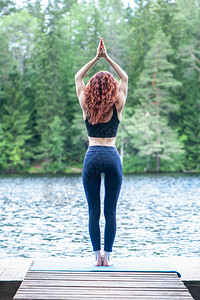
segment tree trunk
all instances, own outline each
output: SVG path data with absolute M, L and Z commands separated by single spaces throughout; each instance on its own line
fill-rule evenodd
M 156 172 L 159 172 L 160 164 L 160 152 L 157 152 L 156 159 Z
M 147 159 L 147 163 L 146 170 L 148 172 L 150 168 L 150 156 L 148 155 Z
M 123 163 L 124 151 L 124 140 L 122 137 L 122 140 L 120 150 L 120 154 L 122 167 L 123 167 Z

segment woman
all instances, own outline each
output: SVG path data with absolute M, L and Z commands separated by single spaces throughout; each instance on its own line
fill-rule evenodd
M 84 159 L 82 177 L 84 189 L 88 204 L 89 214 L 89 232 L 95 256 L 95 266 L 111 266 L 110 255 L 114 241 L 116 230 L 116 208 L 122 182 L 122 168 L 120 156 L 115 145 L 116 136 L 119 124 L 122 117 L 122 111 L 126 101 L 128 84 L 128 76 L 108 55 L 102 38 L 100 40 L 96 57 L 84 66 L 76 73 L 75 78 L 77 95 L 83 112 L 83 116 L 88 134 L 89 146 Z M 120 79 L 119 85 L 111 73 L 102 71 L 95 74 L 85 87 L 83 79 L 90 69 L 100 58 L 104 58 L 113 68 Z M 100 199 L 101 173 L 104 173 L 105 194 L 104 203 L 105 228 L 104 235 L 104 256 L 101 255 L 101 244 L 99 220 L 100 218 Z

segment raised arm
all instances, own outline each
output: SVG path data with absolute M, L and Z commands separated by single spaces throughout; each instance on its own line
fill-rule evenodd
M 85 85 L 83 79 L 84 77 L 95 63 L 102 57 L 111 65 L 119 77 L 120 79 L 118 94 L 118 98 L 119 108 L 120 109 L 122 110 L 125 104 L 126 99 L 127 95 L 128 83 L 128 76 L 124 70 L 115 62 L 107 55 L 106 49 L 102 39 L 100 39 L 99 45 L 97 49 L 97 54 L 95 58 L 94 58 L 85 65 L 75 74 L 76 90 L 79 101 L 82 108 L 83 110 L 85 107 L 85 102 L 84 95 Z
M 111 65 L 119 77 L 120 79 L 119 85 L 118 94 L 119 110 L 122 110 L 125 104 L 127 95 L 128 87 L 128 76 L 124 70 L 108 56 L 105 58 L 107 62 Z
M 76 88 L 77 96 L 79 99 L 81 105 L 81 107 L 83 103 L 81 103 L 82 101 L 82 95 L 84 91 L 85 87 L 85 84 L 83 80 L 84 77 L 91 68 L 99 59 L 97 56 L 94 58 L 85 65 L 75 74 L 75 78 Z
M 83 110 L 85 107 L 85 102 L 84 95 L 85 85 L 83 79 L 84 77 L 87 73 L 92 67 L 102 56 L 102 45 L 100 41 L 98 48 L 97 49 L 97 54 L 95 58 L 94 58 L 81 68 L 75 75 L 75 79 L 77 96 L 79 100 L 80 104 Z
M 107 55 L 107 57 L 105 57 L 106 61 L 111 65 L 121 80 L 125 80 L 126 81 L 128 80 L 128 76 L 124 70 L 115 62 Z
M 75 80 L 79 79 L 83 79 L 84 77 L 91 68 L 99 59 L 97 56 L 94 58 L 81 68 L 75 75 Z
M 119 109 L 121 109 L 122 110 L 125 104 L 126 99 L 127 95 L 128 85 L 128 76 L 124 70 L 115 62 L 107 55 L 106 49 L 104 44 L 102 40 L 102 49 L 103 47 L 102 55 L 109 64 L 110 64 L 117 74 L 119 76 L 120 80 L 118 94 Z

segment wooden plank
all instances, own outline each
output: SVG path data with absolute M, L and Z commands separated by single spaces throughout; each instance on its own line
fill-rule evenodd
M 175 286 L 179 288 L 180 288 L 180 284 L 178 283 L 174 283 L 176 284 L 161 281 L 155 282 L 141 282 L 131 281 L 127 282 L 115 281 L 109 280 L 111 281 L 104 281 L 100 280 L 98 281 L 90 281 L 90 285 L 92 288 L 92 286 L 96 287 L 98 284 L 98 287 L 110 287 L 111 283 L 113 287 L 122 287 L 120 288 L 127 287 L 125 288 L 132 287 L 138 287 L 142 286 L 149 287 L 163 287 L 161 288 Z M 50 285 L 54 287 L 55 286 L 62 286 L 66 287 L 75 286 L 80 286 L 84 287 L 84 286 L 88 287 L 88 281 L 80 280 L 72 281 L 74 280 L 68 281 L 62 281 L 36 280 L 27 280 L 22 283 L 22 287 L 25 288 L 26 286 L 30 287 L 31 286 L 48 286 Z
M 67 295 L 60 293 L 59 295 L 51 294 L 48 295 L 44 294 L 32 294 L 29 293 L 25 294 L 19 295 L 19 297 L 14 299 L 20 300 L 25 299 L 27 300 L 32 299 L 36 300 L 41 299 L 48 300 L 52 299 L 57 300 L 70 299 L 68 300 L 77 299 L 97 299 L 114 299 L 112 298 L 118 299 L 120 298 L 125 300 L 126 299 L 140 299 L 147 300 L 145 299 L 159 300 L 163 299 L 164 300 L 183 300 L 188 299 L 186 300 L 191 300 L 192 298 L 188 296 L 177 296 L 157 295 L 132 295 L 134 294 L 128 295 L 109 295 L 109 296 L 105 294 L 103 295 L 92 295 L 90 294 L 86 295 L 82 295 L 78 293 L 73 295 Z
M 35 274 L 36 276 L 40 276 L 41 275 L 42 277 L 46 275 L 49 276 L 53 276 L 51 277 L 58 276 L 60 277 L 65 276 L 70 276 L 68 277 L 75 276 L 86 275 L 86 273 L 88 277 L 91 276 L 92 278 L 101 276 L 105 276 L 107 279 L 110 275 L 110 277 L 132 277 L 134 276 L 138 278 L 139 277 L 145 277 L 149 276 L 153 278 L 159 278 L 159 277 L 163 278 L 168 278 L 172 279 L 173 278 L 177 279 L 177 274 L 175 273 L 168 273 L 148 272 L 101 272 L 75 272 L 57 271 L 29 271 L 26 275 L 26 276 L 30 275 L 31 277 Z
M 93 289 L 89 289 L 89 288 L 84 290 L 75 288 L 66 290 L 67 289 L 62 289 L 58 288 L 57 291 L 49 289 L 33 289 L 21 290 L 19 294 L 18 293 L 18 297 L 20 293 L 22 294 L 26 293 L 30 295 L 31 294 L 46 295 L 47 300 L 48 299 L 48 295 L 52 295 L 54 294 L 58 296 L 61 294 L 68 295 L 86 295 L 101 296 L 105 295 L 110 296 L 114 296 L 120 295 L 126 297 L 124 296 L 130 295 L 137 296 L 135 295 L 152 296 L 171 296 L 172 298 L 179 297 L 184 297 L 188 296 L 188 293 L 180 291 L 164 290 L 155 290 L 157 289 L 151 290 L 142 289 L 138 290 L 139 289 L 132 290 L 104 289 L 96 289 L 98 290 Z
M 5 271 L 11 263 L 11 259 L 7 259 L 9 258 L 5 259 L 0 259 L 0 279 L 1 277 L 1 276 Z
M 143 284 L 139 285 L 134 284 L 131 286 L 126 286 L 122 287 L 122 286 L 116 284 L 115 286 L 111 284 L 108 285 L 104 287 L 103 285 L 92 285 L 92 283 L 89 287 L 91 288 L 89 289 L 109 289 L 112 287 L 113 290 L 120 289 L 122 290 L 127 289 L 125 290 L 132 289 L 148 289 L 165 290 L 169 290 L 171 289 L 179 291 L 185 291 L 187 290 L 183 287 L 177 286 L 165 286 L 159 285 L 161 286 L 155 286 Z M 74 285 L 62 284 L 64 285 L 58 284 L 60 285 L 50 285 L 51 283 L 47 284 L 49 285 L 41 285 L 43 284 L 35 285 L 29 285 L 27 284 L 21 285 L 21 289 L 28 289 L 41 288 L 43 289 L 47 287 L 48 288 L 55 289 L 58 287 L 62 289 L 66 289 L 68 290 L 72 288 L 87 289 L 88 289 L 88 285 L 83 285 L 78 283 Z
M 102 281 L 103 279 L 107 280 L 111 280 L 110 279 L 118 281 L 118 280 L 125 281 L 132 281 L 132 279 L 139 280 L 137 281 L 143 280 L 158 281 L 164 279 L 162 280 L 173 282 L 177 282 L 177 279 L 173 279 L 162 277 L 147 277 L 143 276 L 141 277 L 137 276 L 127 277 L 114 277 L 108 276 L 110 277 L 102 276 L 91 276 L 93 275 L 88 276 L 84 274 L 80 276 L 72 276 L 74 275 L 68 276 L 64 276 L 64 273 L 63 276 L 57 276 L 45 275 L 45 273 L 43 277 L 41 273 L 38 277 L 38 275 L 34 274 L 34 277 L 26 277 L 26 279 L 28 279 L 30 278 L 31 280 L 36 279 L 36 280 L 39 279 L 44 280 L 42 279 L 47 279 L 52 280 L 50 279 L 65 280 L 78 280 L 84 277 L 84 280 L 99 280 L 100 277 Z
M 176 299 L 185 300 L 183 299 L 189 300 L 193 299 L 184 285 L 175 273 L 167 273 L 123 272 L 87 272 L 47 271 L 28 271 L 24 280 L 16 294 L 14 300 L 27 299 L 25 300 L 34 299 L 59 300 L 66 299 L 118 299 L 132 299 L 171 300 Z
M 30 265 L 32 261 L 31 259 L 21 258 L 15 259 L 17 258 L 9 258 L 7 259 L 0 259 L 0 281 L 22 281 L 30 267 Z

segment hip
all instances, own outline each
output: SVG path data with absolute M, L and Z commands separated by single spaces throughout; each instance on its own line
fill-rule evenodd
M 96 145 L 92 146 L 89 146 L 85 155 L 84 161 L 83 164 L 83 175 L 88 173 L 88 172 L 93 174 L 98 175 L 101 173 L 105 173 L 105 174 L 117 176 L 122 173 L 122 167 L 120 155 L 116 147 L 108 146 L 103 146 Z
M 116 147 L 117 146 L 105 146 L 95 145 L 93 146 L 89 146 L 86 152 L 84 160 L 84 165 L 89 163 L 90 164 L 97 164 L 99 163 L 105 165 L 117 164 L 121 164 L 121 160 L 120 155 Z

